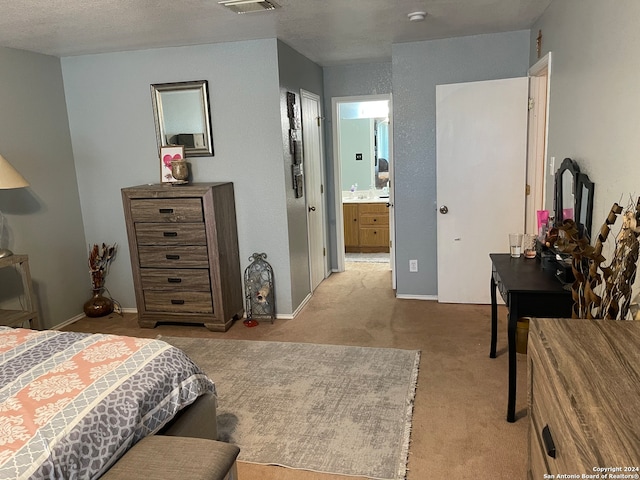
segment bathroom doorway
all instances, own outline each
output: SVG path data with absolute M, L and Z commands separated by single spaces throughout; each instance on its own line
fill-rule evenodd
M 333 98 L 334 153 L 336 232 L 338 271 L 344 271 L 347 262 L 386 263 L 392 274 L 392 288 L 395 288 L 393 180 L 391 105 L 391 95 L 369 95 L 365 96 Z

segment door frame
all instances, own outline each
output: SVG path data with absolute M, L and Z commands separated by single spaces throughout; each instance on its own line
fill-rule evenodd
M 552 53 L 550 52 L 539 60 L 528 70 L 529 82 L 529 93 L 530 109 L 529 114 L 527 158 L 527 176 L 526 181 L 531 192 L 525 197 L 526 204 L 525 209 L 525 232 L 537 234 L 537 218 L 536 211 L 544 209 L 546 194 L 546 179 L 551 172 L 547 172 L 550 166 L 546 163 L 548 148 L 549 114 L 549 108 Z
M 393 192 L 394 188 L 393 165 L 393 109 L 392 98 L 390 94 L 366 95 L 339 97 L 332 97 L 333 135 L 333 158 L 334 180 L 334 206 L 336 215 L 336 234 L 335 243 L 337 251 L 337 272 L 345 271 L 345 256 L 344 233 L 342 202 L 342 174 L 340 152 L 340 124 L 339 105 L 345 103 L 355 103 L 386 100 L 389 105 L 389 182 L 390 195 L 389 199 L 390 211 L 389 233 L 390 237 L 390 265 L 392 273 L 392 289 L 396 287 L 395 256 L 395 237 L 394 224 L 395 214 L 393 206 Z
M 301 103 L 301 113 L 302 121 L 304 121 L 304 115 L 302 112 L 302 99 L 305 98 L 316 103 L 318 108 L 317 126 L 318 126 L 318 152 L 320 167 L 320 186 L 321 197 L 318 204 L 322 214 L 322 222 L 321 243 L 324 250 L 323 273 L 323 278 L 326 279 L 329 271 L 329 257 L 327 254 L 327 239 L 326 235 L 327 229 L 327 214 L 325 190 L 324 184 L 326 177 L 326 173 L 324 149 L 324 134 L 323 125 L 322 102 L 320 96 L 307 90 L 300 89 Z M 311 240 L 309 223 L 307 220 L 307 230 L 310 284 L 311 288 L 313 285 L 313 275 L 311 257 Z M 307 173 L 307 162 L 303 161 L 305 183 L 309 181 L 310 177 Z M 305 194 L 305 207 L 308 219 L 309 196 Z M 303 124 L 303 143 L 305 129 Z M 309 191 L 308 185 L 305 185 L 307 192 Z

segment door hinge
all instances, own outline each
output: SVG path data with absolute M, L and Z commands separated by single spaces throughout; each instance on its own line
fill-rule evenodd
M 322 120 L 325 118 L 321 116 L 317 116 L 316 118 L 317 122 L 317 126 L 320 127 L 321 125 L 321 120 Z
M 393 247 L 392 242 L 392 240 L 390 240 L 389 243 L 389 247 L 392 248 Z
M 326 257 L 326 249 L 327 248 L 323 247 L 323 256 Z
M 527 184 L 525 188 L 525 195 L 531 195 L 531 188 L 529 184 Z
M 324 188 L 322 183 L 320 186 L 320 193 L 323 194 L 324 192 Z
M 534 107 L 534 99 L 530 97 L 528 100 L 528 110 L 532 110 Z

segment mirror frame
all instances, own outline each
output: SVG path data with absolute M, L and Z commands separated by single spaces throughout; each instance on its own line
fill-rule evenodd
M 569 158 L 565 158 L 560 167 L 555 174 L 554 196 L 555 224 L 561 225 L 564 219 L 562 215 L 563 207 L 563 189 L 562 178 L 564 173 L 568 171 L 571 172 L 573 179 L 574 219 L 580 231 L 581 235 L 586 234 L 590 239 L 592 224 L 593 206 L 594 184 L 586 174 L 580 172 L 580 168 L 576 162 Z M 586 209 L 584 224 L 580 222 L 583 213 L 582 209 L 583 205 L 583 188 L 586 192 L 587 196 L 584 205 Z
M 152 101 L 158 147 L 158 151 L 165 146 L 171 146 L 166 139 L 165 118 L 162 103 L 162 94 L 169 92 L 194 91 L 199 93 L 202 108 L 200 112 L 194 113 L 200 115 L 205 129 L 204 136 L 204 147 L 189 147 L 185 146 L 185 157 L 214 156 L 210 114 L 210 108 L 207 79 L 198 81 L 152 84 L 151 89 Z
M 594 195 L 594 184 L 585 173 L 579 173 L 576 185 L 576 223 L 582 224 L 580 221 L 582 217 L 583 209 L 582 211 L 583 205 L 586 209 L 584 226 L 585 232 L 590 239 L 591 236 Z M 587 197 L 584 204 L 583 200 L 583 194 L 586 192 Z
M 572 205 L 574 214 L 574 219 L 578 218 L 576 207 L 577 201 L 576 192 L 577 178 L 580 172 L 580 170 L 576 162 L 569 158 L 565 158 L 555 174 L 555 205 L 554 205 L 556 224 L 559 225 L 563 223 L 563 209 L 568 207 L 563 204 L 564 189 L 563 188 L 563 174 L 568 171 L 572 174 L 573 181 L 572 190 L 574 204 Z

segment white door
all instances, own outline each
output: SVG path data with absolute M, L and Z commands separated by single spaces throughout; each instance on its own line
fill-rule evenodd
M 322 148 L 322 118 L 320 106 L 320 100 L 318 96 L 303 90 L 301 94 L 302 127 L 303 133 L 304 170 L 309 249 L 310 284 L 312 292 L 326 277 L 326 265 L 324 223 L 325 210 L 324 205 L 324 198 Z
M 489 281 L 491 270 L 490 253 L 508 252 L 508 233 L 524 233 L 525 217 L 525 185 L 526 171 L 528 78 L 508 79 L 436 86 L 437 157 L 437 204 L 438 302 L 489 304 L 490 300 Z

